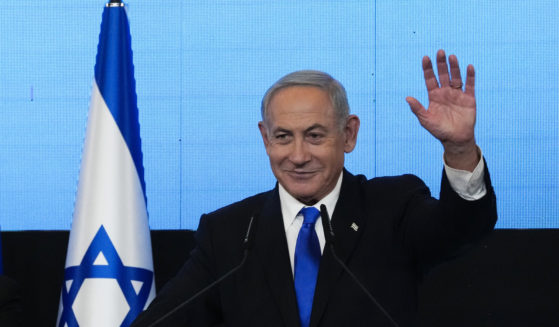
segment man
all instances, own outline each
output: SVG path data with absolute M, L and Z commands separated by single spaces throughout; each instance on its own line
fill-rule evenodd
M 276 188 L 202 216 L 196 236 L 196 247 L 178 275 L 167 284 L 147 310 L 137 320 L 135 326 L 148 325 L 239 264 L 243 259 L 243 239 L 252 216 L 257 216 L 256 226 L 251 229 L 251 248 L 242 267 L 231 276 L 162 321 L 161 326 L 323 326 L 413 326 L 417 307 L 416 288 L 427 268 L 454 255 L 492 230 L 496 221 L 495 198 L 487 170 L 474 138 L 475 111 L 474 69 L 469 65 L 464 92 L 456 56 L 450 56 L 450 77 L 444 52 L 440 50 L 437 55 L 439 85 L 428 56 L 422 60 L 430 104 L 426 111 L 414 97 L 406 99 L 421 124 L 443 144 L 445 167 L 442 179 L 440 200 L 433 199 L 422 181 L 411 175 L 367 179 L 362 175 L 355 176 L 344 169 L 344 155 L 355 148 L 360 122 L 357 116 L 350 114 L 345 91 L 341 84 L 326 74 L 314 71 L 299 71 L 283 77 L 268 90 L 262 101 L 262 118 L 259 127 L 272 170 L 278 181 Z M 317 210 L 323 204 L 330 215 L 336 241 L 335 252 L 379 303 L 374 303 L 334 258 L 334 252 L 325 247 L 325 237 Z

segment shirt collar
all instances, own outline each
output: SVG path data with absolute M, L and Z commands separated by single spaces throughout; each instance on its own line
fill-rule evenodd
M 280 201 L 285 231 L 293 223 L 299 212 L 306 205 L 300 202 L 291 195 L 287 191 L 282 185 L 278 183 Z M 321 203 L 325 205 L 330 217 L 331 217 L 340 194 L 343 173 L 342 171 L 333 190 L 313 206 L 319 210 Z

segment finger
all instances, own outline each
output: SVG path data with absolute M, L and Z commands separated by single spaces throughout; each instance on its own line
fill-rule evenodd
M 434 73 L 434 72 L 430 58 L 428 56 L 424 56 L 422 61 L 422 65 L 424 73 L 425 82 L 427 89 L 428 92 L 439 87 L 439 85 Z
M 462 89 L 463 84 L 462 81 L 461 74 L 459 66 L 457 57 L 454 55 L 450 55 L 448 59 L 449 61 L 451 76 L 450 86 L 453 88 L 458 89 Z
M 410 107 L 412 111 L 420 121 L 420 123 L 423 119 L 426 112 L 426 111 L 422 104 L 416 99 L 412 97 L 406 97 L 406 100 Z
M 449 84 L 450 80 L 449 75 L 445 52 L 443 50 L 439 50 L 437 53 L 436 57 L 439 80 L 441 87 L 445 87 L 450 85 Z
M 475 97 L 475 71 L 473 65 L 468 65 L 467 70 L 465 93 L 467 94 Z

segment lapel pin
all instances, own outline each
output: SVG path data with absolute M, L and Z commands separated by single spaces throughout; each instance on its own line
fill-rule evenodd
M 355 231 L 358 231 L 359 227 L 358 226 L 354 221 L 350 227 Z

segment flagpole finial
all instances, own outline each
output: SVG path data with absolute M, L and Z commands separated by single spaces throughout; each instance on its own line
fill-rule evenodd
M 110 0 L 106 5 L 106 7 L 123 7 L 124 5 L 125 4 L 121 1 L 123 0 Z

